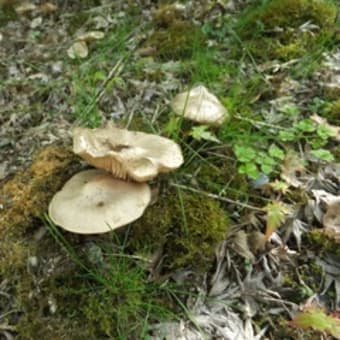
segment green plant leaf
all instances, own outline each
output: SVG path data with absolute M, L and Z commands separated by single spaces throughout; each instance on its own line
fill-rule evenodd
M 321 160 L 329 162 L 334 161 L 334 159 L 335 159 L 333 155 L 330 151 L 323 149 L 315 149 L 317 150 L 313 150 L 309 153 L 315 157 Z
M 276 158 L 280 160 L 283 160 L 285 155 L 284 151 L 280 148 L 274 144 L 272 144 L 269 149 L 269 155 L 272 157 Z
M 280 109 L 282 112 L 287 114 L 291 116 L 296 116 L 300 113 L 300 109 L 296 104 L 292 103 L 287 103 Z
M 256 151 L 253 148 L 245 146 L 239 145 L 235 145 L 234 150 L 235 153 L 238 160 L 239 161 L 245 163 L 247 163 L 254 159 L 256 155 Z
M 313 329 L 320 332 L 324 332 L 331 335 L 337 339 L 340 339 L 340 319 L 334 316 L 327 315 L 324 310 L 316 306 L 312 306 L 301 312 L 297 314 L 294 318 L 290 323 L 292 326 L 304 329 Z
M 273 171 L 274 167 L 272 165 L 266 164 L 261 164 L 261 170 L 264 174 L 268 175 Z
M 202 126 L 192 127 L 192 128 L 189 134 L 196 140 L 200 141 L 201 140 L 214 141 L 212 142 L 220 143 L 220 141 L 212 132 L 208 131 L 208 126 L 204 125 L 200 125 Z
M 336 132 L 326 125 L 324 124 L 320 124 L 317 128 L 317 135 L 321 138 L 325 140 L 329 139 L 328 138 L 336 136 Z
M 258 169 L 256 165 L 253 163 L 244 163 L 246 164 L 242 164 L 239 168 L 239 173 L 244 174 L 245 174 L 252 179 L 256 179 L 258 178 L 260 174 Z
M 264 209 L 267 213 L 267 217 L 266 230 L 265 236 L 266 240 L 268 240 L 272 234 L 285 220 L 286 216 L 289 212 L 289 210 L 286 205 L 279 201 L 272 201 L 274 202 L 268 204 Z
M 294 141 L 296 138 L 295 130 L 293 129 L 288 129 L 290 130 L 286 130 L 280 131 L 278 136 L 281 141 Z
M 294 128 L 295 127 L 301 131 L 304 132 L 312 132 L 316 130 L 316 126 L 315 122 L 314 122 L 310 119 L 304 119 L 294 124 Z

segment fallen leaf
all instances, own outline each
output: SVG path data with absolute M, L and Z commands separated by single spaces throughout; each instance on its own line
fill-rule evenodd
M 38 7 L 35 4 L 26 2 L 16 7 L 15 8 L 16 13 L 19 15 L 25 15 L 35 10 Z
M 298 180 L 297 176 L 299 173 L 303 173 L 305 169 L 303 160 L 296 153 L 292 151 L 291 151 L 287 153 L 282 166 L 281 178 L 287 182 L 290 185 L 297 188 L 301 186 L 302 184 L 303 183 Z
M 90 42 L 98 40 L 103 39 L 105 35 L 103 32 L 99 31 L 89 31 L 91 32 L 87 32 L 77 37 L 76 40 L 79 41 Z
M 41 4 L 40 7 L 40 11 L 44 14 L 49 14 L 54 12 L 57 11 L 58 7 L 58 6 L 52 3 L 48 2 Z
M 326 235 L 334 239 L 335 241 L 340 242 L 340 197 L 335 201 L 333 201 L 328 205 L 327 210 L 323 218 L 323 224 L 325 229 L 324 230 Z
M 248 237 L 246 233 L 242 230 L 240 230 L 234 235 L 232 245 L 232 249 L 238 254 L 246 259 L 251 260 L 249 261 L 254 261 L 255 258 L 252 252 L 250 251 L 248 243 Z

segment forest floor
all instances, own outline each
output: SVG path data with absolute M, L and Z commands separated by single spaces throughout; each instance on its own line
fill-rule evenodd
M 337 241 L 340 230 L 340 145 L 340 53 L 339 0 L 302 0 L 108 1 L 104 0 L 33 2 L 0 0 L 0 339 L 243 339 L 340 339 L 340 253 Z M 181 168 L 150 182 L 154 199 L 141 218 L 129 225 L 103 235 L 78 235 L 67 232 L 54 225 L 47 215 L 48 205 L 53 196 L 74 173 L 89 166 L 72 153 L 72 130 L 78 126 L 93 128 L 103 126 L 108 122 L 130 129 L 161 135 L 175 140 L 182 147 L 184 162 Z M 173 112 L 170 103 L 176 95 L 202 84 L 216 96 L 228 111 L 228 119 L 219 127 L 187 121 Z

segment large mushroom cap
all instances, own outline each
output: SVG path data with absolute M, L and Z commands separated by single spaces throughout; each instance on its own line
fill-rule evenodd
M 149 186 L 144 183 L 138 183 L 128 182 L 113 178 L 112 175 L 102 170 L 93 169 L 78 173 L 69 180 L 64 186 L 53 198 L 49 206 L 49 216 L 54 223 L 71 232 L 82 234 L 87 234 L 104 233 L 129 223 L 139 218 L 142 214 L 150 201 L 151 193 Z
M 75 153 L 79 155 L 92 165 L 110 172 L 116 177 L 121 178 L 129 178 L 139 182 L 143 182 L 156 177 L 159 172 L 166 172 L 178 168 L 183 162 L 183 157 L 180 147 L 174 142 L 166 138 L 155 135 L 116 128 L 112 124 L 104 128 L 91 129 L 83 128 L 75 128 L 73 136 L 73 149 Z
M 220 125 L 228 118 L 228 114 L 227 110 L 219 101 L 216 96 L 212 94 L 203 86 L 198 86 L 188 91 L 179 94 L 172 100 L 171 105 L 174 112 L 179 115 L 183 115 L 184 117 L 197 122 L 207 124 L 216 125 Z

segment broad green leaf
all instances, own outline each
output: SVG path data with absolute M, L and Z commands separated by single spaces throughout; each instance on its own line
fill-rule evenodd
M 265 164 L 261 164 L 261 170 L 264 174 L 269 175 L 273 170 L 274 169 L 272 165 L 267 164 L 263 163 Z
M 273 157 L 278 159 L 283 160 L 285 155 L 283 150 L 274 144 L 272 144 L 269 149 L 269 155 Z
M 286 215 L 287 214 L 289 213 L 289 209 L 282 202 L 278 201 L 272 201 L 274 202 L 268 204 L 264 209 L 267 213 L 266 233 L 265 234 L 266 240 L 268 240 L 272 234 L 272 233 L 276 231 L 279 226 L 285 221 Z
M 328 138 L 336 136 L 336 132 L 330 128 L 330 127 L 325 124 L 320 124 L 317 129 L 317 133 L 322 139 L 326 139 L 327 140 Z
M 302 132 L 312 132 L 316 130 L 316 126 L 315 122 L 314 122 L 310 119 L 305 119 L 300 121 L 293 125 Z
M 239 168 L 239 173 L 244 174 L 245 174 L 251 178 L 252 179 L 257 179 L 259 176 L 260 175 L 257 167 L 254 163 L 245 163 L 247 164 L 242 164 Z
M 290 130 L 286 130 L 280 131 L 278 136 L 280 140 L 285 141 L 293 141 L 297 138 L 296 137 L 294 129 L 288 129 Z
M 253 148 L 245 146 L 239 145 L 235 145 L 234 150 L 235 153 L 238 160 L 239 161 L 245 163 L 247 163 L 254 159 L 256 155 L 256 151 Z
M 328 162 L 334 161 L 334 158 L 333 154 L 329 151 L 324 149 L 318 149 L 316 150 L 312 150 L 310 153 L 315 157 L 321 160 L 326 161 L 330 161 Z

